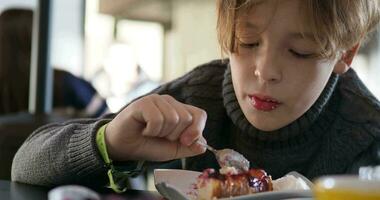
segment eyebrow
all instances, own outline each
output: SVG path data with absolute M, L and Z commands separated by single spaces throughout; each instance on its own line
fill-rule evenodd
M 292 32 L 288 34 L 288 37 L 294 39 L 307 39 L 313 41 L 315 41 L 314 35 L 310 32 Z M 259 27 L 255 24 L 252 23 L 248 21 L 246 21 L 244 25 L 244 27 L 255 31 L 259 31 Z
M 295 32 L 288 34 L 288 37 L 294 39 L 307 39 L 313 41 L 315 41 L 315 38 L 313 34 L 309 32 L 299 33 L 301 32 Z
M 265 0 L 254 0 L 252 4 L 254 6 L 259 5 L 265 2 Z

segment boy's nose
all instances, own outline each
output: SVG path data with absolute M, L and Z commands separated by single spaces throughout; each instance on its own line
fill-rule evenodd
M 268 75 L 261 72 L 263 71 L 255 70 L 254 74 L 258 79 L 260 81 L 264 83 L 275 83 L 280 82 L 278 81 L 281 79 L 276 76 Z
M 282 72 L 275 60 L 275 58 L 269 56 L 265 56 L 260 59 L 257 59 L 256 62 L 254 69 L 254 74 L 258 79 L 261 82 L 268 84 L 272 84 L 279 83 L 282 79 Z

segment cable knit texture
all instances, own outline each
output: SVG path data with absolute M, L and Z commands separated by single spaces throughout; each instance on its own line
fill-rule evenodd
M 151 93 L 169 94 L 179 101 L 196 106 L 205 110 L 208 116 L 205 128 L 203 133 L 209 144 L 217 148 L 231 148 L 240 152 L 251 162 L 251 166 L 265 169 L 273 178 L 277 178 L 291 171 L 297 171 L 312 179 L 321 175 L 330 174 L 355 173 L 360 166 L 379 164 L 378 152 L 380 148 L 380 105 L 378 101 L 367 89 L 352 69 L 342 76 L 332 75 L 320 96 L 311 108 L 298 119 L 281 129 L 271 132 L 260 131 L 250 124 L 245 117 L 239 105 L 233 88 L 228 60 L 217 60 L 200 66 L 183 76 L 156 89 Z M 106 171 L 96 147 L 95 134 L 99 127 L 115 116 L 110 115 L 103 119 L 93 120 L 84 119 L 62 124 L 54 124 L 43 127 L 33 133 L 22 146 L 15 157 L 12 170 L 12 179 L 24 182 L 43 185 L 51 185 L 76 182 L 84 184 L 106 184 Z M 207 153 L 186 159 L 186 168 L 193 170 L 202 170 L 209 167 L 219 168 L 214 156 L 209 151 Z

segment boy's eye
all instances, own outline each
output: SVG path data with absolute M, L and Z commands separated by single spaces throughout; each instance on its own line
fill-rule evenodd
M 244 48 L 250 48 L 248 49 L 253 48 L 254 48 L 260 45 L 259 44 L 258 42 L 252 43 L 246 43 L 239 41 L 239 45 Z
M 308 59 L 306 58 L 311 58 L 315 57 L 315 54 L 313 53 L 308 53 L 306 54 L 297 52 L 297 51 L 290 49 L 289 48 L 289 52 L 295 56 L 295 57 L 299 58 Z

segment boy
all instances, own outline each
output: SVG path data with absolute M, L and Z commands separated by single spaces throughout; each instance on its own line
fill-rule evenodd
M 251 163 L 251 167 L 261 167 L 277 179 L 290 171 L 297 171 L 311 179 L 326 174 L 356 173 L 359 166 L 378 164 L 377 151 L 380 140 L 380 103 L 369 92 L 349 66 L 362 40 L 379 22 L 380 14 L 378 0 L 335 0 L 331 1 L 307 0 L 245 0 L 218 0 L 218 35 L 222 49 L 228 54 L 229 60 L 218 60 L 202 65 L 185 75 L 156 89 L 152 93 L 134 101 L 116 114 L 99 119 L 70 121 L 64 124 L 51 124 L 36 130 L 20 149 L 14 159 L 12 180 L 41 185 L 50 185 L 73 183 L 104 185 L 108 183 L 107 169 L 114 178 L 119 176 L 110 160 L 127 162 L 126 166 L 134 170 L 139 160 L 154 161 L 163 161 L 192 156 L 186 160 L 186 168 L 193 170 L 202 170 L 210 167 L 219 168 L 213 155 L 205 150 L 197 141 L 205 142 L 218 149 L 227 147 L 242 153 Z

